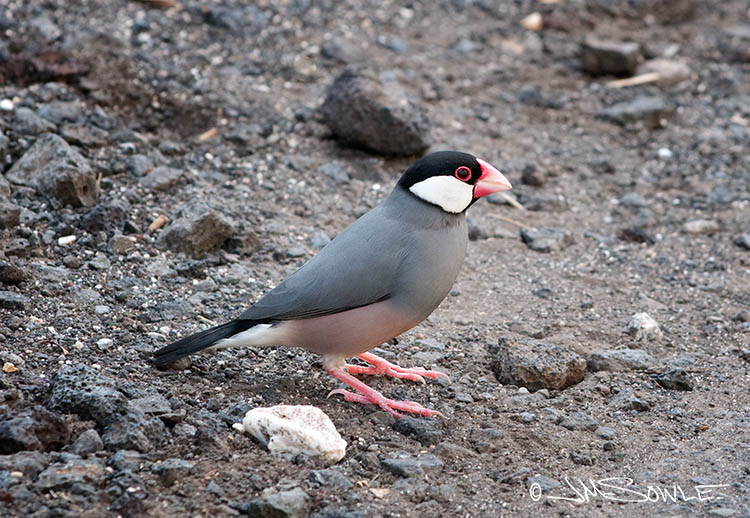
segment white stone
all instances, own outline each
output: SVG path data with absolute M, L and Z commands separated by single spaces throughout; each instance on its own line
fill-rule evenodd
M 14 104 L 12 100 L 10 99 L 3 99 L 1 100 L 0 101 L 0 110 L 5 111 L 12 111 L 14 108 Z
M 61 246 L 65 246 L 73 243 L 77 238 L 75 235 L 66 235 L 68 236 L 63 236 L 58 239 L 58 244 Z
M 657 154 L 659 158 L 664 159 L 668 159 L 672 158 L 673 154 L 673 153 L 670 149 L 663 147 L 662 147 L 657 150 Z
M 304 405 L 277 405 L 279 406 L 255 408 L 247 412 L 242 422 L 233 424 L 233 429 L 248 432 L 265 445 L 273 453 L 288 458 L 292 458 L 300 453 L 312 457 L 318 457 L 327 464 L 334 464 L 343 458 L 345 454 L 346 444 L 327 415 L 317 407 Z
M 634 335 L 637 340 L 658 336 L 662 333 L 659 325 L 651 316 L 644 312 L 641 313 L 634 314 L 627 326 L 627 332 L 632 335 Z

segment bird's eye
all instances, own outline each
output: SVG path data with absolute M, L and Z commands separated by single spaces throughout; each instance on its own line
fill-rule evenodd
M 460 166 L 455 170 L 454 174 L 456 178 L 463 182 L 467 181 L 471 178 L 472 174 L 471 170 L 465 166 Z

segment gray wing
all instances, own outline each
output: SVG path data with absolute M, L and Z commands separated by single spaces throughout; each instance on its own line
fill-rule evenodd
M 239 318 L 253 320 L 298 319 L 335 313 L 374 303 L 390 297 L 399 266 L 405 255 L 402 224 L 385 216 L 380 205 L 352 223 L 313 258 L 243 313 Z

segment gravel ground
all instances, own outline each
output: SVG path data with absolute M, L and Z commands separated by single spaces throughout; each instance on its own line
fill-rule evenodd
M 750 516 L 750 14 L 746 1 L 640 0 L 369 2 L 241 2 L 73 0 L 65 3 L 0 0 L 0 392 L 0 516 L 228 516 L 345 518 L 411 516 Z M 245 349 L 197 356 L 179 369 L 157 370 L 148 363 L 154 349 L 240 312 L 309 258 L 347 224 L 380 201 L 415 156 L 436 148 L 469 151 L 498 166 L 514 184 L 513 201 L 496 196 L 470 209 L 470 246 L 461 275 L 449 297 L 428 320 L 378 351 L 395 362 L 446 371 L 453 381 L 421 384 L 382 378 L 367 381 L 390 397 L 414 400 L 445 413 L 445 419 L 403 418 L 324 396 L 336 386 L 315 355 L 293 349 Z M 344 459 L 330 467 L 304 457 L 282 460 L 231 427 L 252 407 L 282 404 L 314 404 L 327 413 L 349 445 Z

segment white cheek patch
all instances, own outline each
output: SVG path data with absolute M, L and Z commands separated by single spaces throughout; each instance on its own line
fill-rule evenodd
M 452 176 L 441 175 L 439 176 L 434 176 L 417 183 L 410 187 L 410 191 L 423 200 L 441 207 L 444 211 L 452 213 L 461 213 L 469 206 L 473 199 L 473 185 L 461 181 Z

